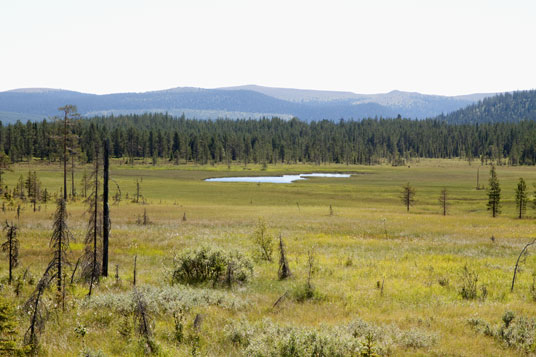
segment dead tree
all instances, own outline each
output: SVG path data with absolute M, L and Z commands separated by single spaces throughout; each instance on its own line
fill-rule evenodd
M 536 239 L 535 239 L 531 242 L 526 244 L 522 250 L 518 257 L 514 268 L 514 272 L 511 287 L 511 292 L 513 292 L 515 283 L 516 277 L 517 272 L 521 258 L 527 251 L 528 247 L 535 244 L 536 243 Z
M 280 238 L 279 247 L 280 256 L 279 263 L 278 276 L 280 280 L 283 280 L 291 276 L 291 273 L 289 265 L 286 256 L 285 248 L 283 243 L 281 233 L 279 237 Z
M 113 203 L 114 205 L 117 204 L 117 206 L 120 202 L 122 198 L 122 194 L 121 189 L 119 185 L 115 180 L 111 179 L 110 179 L 116 186 L 117 191 L 116 192 L 113 197 L 114 201 Z
M 446 188 L 443 188 L 441 191 L 439 198 L 439 202 L 442 209 L 442 212 L 445 217 L 447 215 L 448 203 L 448 192 Z
M 137 255 L 135 255 L 134 259 L 133 276 L 133 286 L 136 286 L 137 267 Z
M 84 254 L 81 262 L 82 274 L 83 279 L 87 282 L 89 282 L 89 289 L 88 296 L 91 296 L 94 282 L 100 278 L 102 265 L 98 263 L 102 254 L 101 240 L 98 238 L 102 238 L 102 216 L 100 215 L 99 202 L 99 187 L 100 183 L 99 176 L 99 163 L 98 146 L 96 146 L 96 151 L 94 167 L 92 175 L 92 181 L 93 191 L 87 199 L 88 205 L 88 212 L 90 216 L 85 241 L 85 245 Z
M 19 241 L 17 238 L 17 226 L 12 223 L 10 225 L 6 220 L 4 230 L 6 233 L 6 240 L 1 247 L 3 252 L 7 253 L 8 258 L 9 270 L 8 284 L 11 285 L 12 279 L 12 271 L 18 264 Z
M 312 291 L 313 290 L 312 281 L 313 274 L 315 273 L 316 269 L 316 262 L 315 251 L 314 247 L 307 251 L 308 256 L 307 259 L 308 276 L 307 279 L 307 283 L 306 285 L 308 290 Z
M 108 201 L 109 197 L 109 141 L 107 138 L 104 142 L 103 164 L 103 225 L 102 262 L 102 276 L 108 277 L 108 254 L 109 240 L 110 222 L 109 205 Z
M 68 128 L 72 122 L 72 120 L 79 117 L 76 106 L 72 105 L 66 105 L 57 109 L 64 112 L 62 137 L 63 153 L 62 157 L 64 173 L 63 198 L 67 201 L 68 198 L 67 193 L 67 163 L 68 159 L 67 156 L 69 135 Z
M 30 316 L 30 325 L 24 336 L 24 345 L 30 347 L 31 351 L 35 353 L 39 343 L 38 338 L 44 328 L 45 321 L 49 312 L 43 302 L 43 294 L 45 290 L 50 284 L 53 279 L 53 275 L 49 275 L 51 266 L 49 266 L 42 277 L 39 281 L 35 289 L 30 297 L 23 306 L 23 310 Z
M 140 193 L 140 183 L 138 178 L 136 181 L 136 190 L 135 203 L 139 203 L 140 201 L 141 194 Z
M 145 340 L 147 348 L 149 349 L 149 352 L 154 353 L 154 344 L 152 341 L 152 334 L 151 323 L 149 314 L 147 304 L 143 295 L 134 287 L 133 289 L 134 305 L 134 318 L 137 328 L 139 335 Z

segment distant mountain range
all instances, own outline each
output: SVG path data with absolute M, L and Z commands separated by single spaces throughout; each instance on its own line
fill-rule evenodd
M 494 94 L 475 94 L 460 96 L 450 96 L 427 95 L 418 93 L 395 91 L 383 94 L 358 94 L 350 92 L 310 90 L 266 87 L 251 85 L 210 89 L 186 87 L 139 93 L 122 93 L 102 95 L 90 94 L 58 89 L 36 88 L 19 89 L 0 92 L 0 120 L 7 122 L 33 120 L 38 120 L 58 114 L 57 108 L 66 104 L 75 104 L 83 116 L 154 112 L 166 112 L 177 116 L 183 114 L 190 118 L 208 119 L 225 118 L 253 118 L 278 116 L 284 118 L 297 117 L 306 121 L 328 119 L 359 119 L 373 117 L 394 117 L 398 116 L 421 119 L 449 113 L 465 107 Z

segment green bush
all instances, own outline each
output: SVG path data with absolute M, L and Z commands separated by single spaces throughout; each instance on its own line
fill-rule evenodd
M 461 286 L 459 292 L 460 296 L 465 300 L 473 300 L 478 298 L 481 300 L 486 300 L 488 293 L 486 285 L 480 285 L 480 296 L 478 293 L 478 282 L 479 278 L 477 272 L 470 269 L 465 265 L 462 271 L 461 278 Z
M 536 352 L 536 320 L 521 315 L 518 319 L 512 311 L 506 311 L 502 318 L 502 323 L 492 326 L 487 322 L 478 318 L 473 318 L 468 321 L 471 327 L 483 334 L 487 336 L 493 337 L 507 347 L 516 349 L 528 353 L 532 353 Z
M 194 250 L 188 250 L 181 254 L 175 257 L 172 278 L 172 284 L 178 283 L 194 285 L 206 283 L 212 283 L 213 287 L 226 284 L 230 286 L 235 283 L 245 283 L 251 278 L 253 270 L 253 266 L 250 260 L 236 251 L 230 252 L 226 252 L 222 250 L 206 247 L 202 247 Z

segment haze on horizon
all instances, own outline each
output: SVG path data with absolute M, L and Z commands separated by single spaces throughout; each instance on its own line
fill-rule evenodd
M 500 92 L 536 88 L 536 73 L 533 69 L 536 50 L 531 44 L 536 28 L 536 3 L 529 0 L 495 1 L 392 0 L 368 1 L 335 0 L 331 1 L 232 0 L 224 2 L 215 0 L 182 1 L 162 0 L 125 0 L 84 2 L 64 0 L 18 0 L 2 4 L 0 14 L 0 91 L 32 87 L 59 88 L 91 93 L 138 92 L 185 86 L 212 88 L 249 84 L 278 87 L 376 93 L 398 90 L 447 95 Z

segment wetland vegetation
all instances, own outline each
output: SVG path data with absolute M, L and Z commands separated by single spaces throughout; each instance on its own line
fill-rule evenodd
M 522 255 L 514 291 L 510 291 L 514 266 L 522 249 L 533 237 L 535 212 L 529 204 L 523 219 L 519 219 L 516 191 L 520 176 L 528 183 L 530 200 L 536 175 L 532 166 L 496 166 L 496 174 L 501 186 L 501 213 L 494 219 L 488 209 L 489 191 L 474 188 L 478 170 L 481 184 L 487 183 L 490 167 L 461 160 L 414 159 L 409 166 L 305 165 L 208 165 L 154 165 L 137 160 L 132 164 L 113 158 L 110 175 L 114 179 L 109 196 L 122 198 L 111 201 L 110 276 L 99 278 L 88 298 L 89 284 L 75 274 L 69 282 L 77 260 L 84 252 L 88 225 L 87 204 L 80 196 L 67 202 L 69 229 L 73 236 L 66 257 L 70 260 L 63 296 L 58 297 L 55 286 L 42 290 L 42 327 L 38 335 L 38 353 L 53 356 L 92 355 L 281 355 L 296 356 L 337 355 L 514 355 L 534 352 L 535 255 Z M 63 173 L 59 165 L 36 161 L 13 165 L 3 176 L 4 184 L 12 188 L 32 170 L 51 198 L 37 203 L 35 212 L 30 198 L 4 200 L 4 220 L 17 226 L 18 264 L 13 270 L 13 282 L 9 285 L 7 257 L 1 267 L 3 301 L 15 326 L 10 337 L 19 347 L 31 321 L 23 305 L 35 291 L 54 252 L 49 248 L 56 197 L 61 197 Z M 296 181 L 292 184 L 204 182 L 204 178 L 250 175 L 287 175 L 301 172 L 359 172 L 345 179 L 327 177 Z M 84 165 L 75 170 L 76 192 L 83 192 L 84 177 L 92 166 Z M 414 201 L 409 212 L 400 197 L 408 181 L 414 191 Z M 289 275 L 281 278 L 280 238 Z M 443 189 L 448 189 L 448 211 L 438 202 Z M 515 316 L 505 323 L 505 313 Z

